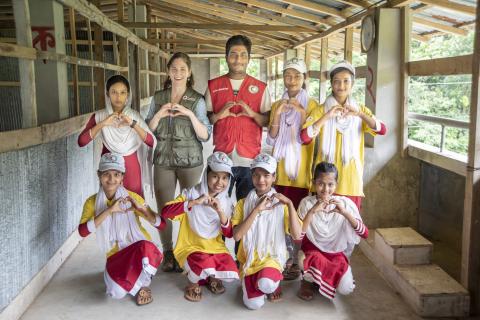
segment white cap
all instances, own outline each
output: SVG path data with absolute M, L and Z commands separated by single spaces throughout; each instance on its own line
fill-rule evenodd
M 110 170 L 116 170 L 125 173 L 125 161 L 122 155 L 121 154 L 113 153 L 106 153 L 101 156 L 101 157 L 99 165 L 99 171 L 102 172 Z
M 289 60 L 284 64 L 283 71 L 284 71 L 290 68 L 293 69 L 294 69 L 303 74 L 306 73 L 307 73 L 307 68 L 305 63 L 304 60 L 296 58 L 293 58 Z
M 355 69 L 348 61 L 344 60 L 343 60 L 334 65 L 333 65 L 329 71 L 329 77 L 331 77 L 331 75 L 335 70 L 340 68 L 344 68 L 348 70 L 352 73 L 354 78 L 355 78 Z
M 232 170 L 231 169 L 233 165 L 233 163 L 231 159 L 225 153 L 217 151 L 218 152 L 215 152 L 207 158 L 207 162 L 208 168 L 209 166 L 212 171 L 219 172 L 226 172 L 233 176 Z
M 264 153 L 261 153 L 255 157 L 251 165 L 251 169 L 258 168 L 262 168 L 266 170 L 268 172 L 272 174 L 276 172 L 277 162 L 275 158 L 268 154 Z

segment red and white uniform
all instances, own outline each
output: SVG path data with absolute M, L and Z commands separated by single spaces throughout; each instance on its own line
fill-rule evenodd
M 107 256 L 104 278 L 106 286 L 106 293 L 110 296 L 116 299 L 122 298 L 127 294 L 135 296 L 140 288 L 150 286 L 151 278 L 155 273 L 163 258 L 162 254 L 156 245 L 151 241 L 151 237 L 141 224 L 139 217 L 143 215 L 135 210 L 133 211 L 134 217 L 132 223 L 137 224 L 138 238 L 142 240 L 125 242 L 113 240 L 112 244 L 104 248 Z M 94 219 L 96 215 L 97 199 L 98 193 L 87 199 L 84 205 L 82 216 L 78 229 L 79 233 L 83 238 L 93 232 L 97 232 L 97 243 L 99 240 L 99 232 L 103 232 L 106 230 L 101 230 L 102 225 L 95 227 Z M 132 192 L 128 192 L 129 196 L 136 200 L 139 204 L 143 205 L 144 201 L 138 194 Z M 154 226 L 161 230 L 165 225 L 165 221 L 158 217 Z M 114 199 L 110 200 L 106 199 L 106 207 L 113 205 Z M 118 229 L 112 227 L 116 224 L 112 222 L 112 226 L 109 230 Z
M 319 287 L 319 293 L 332 300 L 337 292 L 344 295 L 351 293 L 355 289 L 355 284 L 348 259 L 353 251 L 355 245 L 359 243 L 360 238 L 368 238 L 368 229 L 363 223 L 356 206 L 349 198 L 342 196 L 333 196 L 343 203 L 347 211 L 351 213 L 357 221 L 357 227 L 353 228 L 348 220 L 338 213 L 328 211 L 334 209 L 327 206 L 324 212 L 317 213 L 313 216 L 307 231 L 303 236 L 301 248 L 305 255 L 305 259 L 303 263 L 304 269 L 304 280 L 316 283 Z M 307 213 L 317 201 L 316 196 L 308 196 L 301 201 L 298 213 L 301 219 L 304 219 Z
M 173 252 L 178 263 L 186 270 L 189 281 L 193 283 L 205 284 L 205 281 L 211 276 L 227 282 L 239 279 L 238 269 L 223 240 L 222 235 L 229 238 L 233 235 L 232 225 L 229 219 L 225 225 L 221 225 L 217 213 L 208 212 L 209 206 L 198 205 L 191 209 L 188 209 L 188 201 L 198 197 L 190 197 L 190 191 L 186 190 L 174 200 L 167 203 L 162 210 L 162 218 L 180 222 L 178 238 Z M 194 218 L 200 218 L 205 216 L 205 221 L 199 221 Z M 224 212 L 231 212 L 232 208 L 224 208 Z M 231 205 L 227 200 L 226 206 Z M 198 212 L 191 212 L 194 208 Z

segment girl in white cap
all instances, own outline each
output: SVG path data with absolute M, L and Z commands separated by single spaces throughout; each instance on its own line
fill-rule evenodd
M 309 114 L 301 134 L 302 142 L 307 143 L 313 143 L 315 147 L 312 156 L 313 166 L 323 161 L 334 163 L 338 170 L 339 174 L 338 186 L 336 190 L 337 194 L 349 197 L 357 206 L 360 211 L 363 194 L 364 141 L 364 134 L 368 133 L 372 135 L 382 135 L 386 134 L 386 128 L 382 121 L 377 120 L 370 110 L 365 105 L 359 105 L 352 95 L 352 89 L 355 77 L 355 69 L 349 62 L 343 61 L 334 65 L 329 72 L 332 89 L 332 94 L 328 96 L 323 105 L 315 109 Z
M 357 207 L 348 197 L 334 195 L 337 186 L 338 172 L 334 164 L 322 162 L 316 166 L 314 174 L 314 186 L 316 194 L 305 198 L 301 201 L 298 213 L 303 222 L 302 229 L 302 250 L 305 254 L 304 265 L 304 274 L 300 289 L 297 295 L 307 301 L 313 299 L 314 289 L 313 283 L 317 285 L 318 292 L 329 299 L 333 299 L 337 293 L 344 295 L 351 293 L 356 287 L 348 260 L 356 244 L 360 243 L 360 238 L 368 238 L 368 229 L 363 223 Z
M 78 230 L 83 238 L 95 231 L 98 244 L 107 257 L 104 275 L 106 286 L 106 293 L 117 300 L 128 294 L 135 296 L 138 306 L 150 303 L 153 299 L 149 287 L 151 278 L 156 272 L 163 257 L 157 246 L 151 241 L 151 237 L 142 225 L 139 218 L 142 217 L 159 229 L 165 227 L 165 222 L 144 203 L 144 199 L 137 194 L 126 189 L 123 185 L 125 170 L 125 163 L 124 158 L 121 154 L 107 153 L 102 155 L 99 165 L 98 174 L 100 185 L 98 193 L 90 197 L 86 200 Z
M 241 240 L 237 256 L 241 266 L 243 301 L 246 307 L 250 309 L 259 309 L 264 305 L 265 297 L 274 302 L 281 299 L 280 282 L 283 278 L 282 271 L 288 256 L 285 240 L 285 235 L 290 233 L 295 241 L 301 238 L 301 224 L 292 201 L 274 189 L 272 185 L 275 180 L 275 173 L 277 165 L 276 159 L 264 152 L 255 157 L 251 165 L 254 188 L 248 195 L 237 203 L 232 220 L 234 240 Z
M 273 147 L 273 155 L 278 162 L 277 175 L 275 186 L 276 190 L 291 199 L 296 209 L 304 197 L 308 195 L 311 182 L 309 172 L 312 166 L 311 162 L 314 144 L 301 144 L 300 132 L 305 122 L 306 114 L 310 114 L 318 106 L 318 102 L 308 96 L 305 80 L 308 72 L 304 61 L 296 57 L 287 61 L 284 66 L 283 75 L 285 90 L 281 100 L 275 102 L 272 106 L 270 117 L 268 136 L 266 142 Z M 293 280 L 300 276 L 301 272 L 297 259 L 298 249 L 294 245 L 289 236 L 287 236 L 287 246 L 289 250 L 290 257 L 287 261 L 284 273 L 284 280 Z
M 232 161 L 224 152 L 215 152 L 207 160 L 207 166 L 204 171 L 200 183 L 190 189 L 184 189 L 180 195 L 174 200 L 165 204 L 162 210 L 162 217 L 180 222 L 179 234 L 173 253 L 180 266 L 186 271 L 189 282 L 185 289 L 184 297 L 188 300 L 194 302 L 201 301 L 202 293 L 200 285 L 204 284 L 213 294 L 222 294 L 225 290 L 222 281 L 232 281 L 239 278 L 238 269 L 221 236 L 232 238 L 232 226 L 230 220 L 234 204 L 228 194 L 228 190 L 232 177 Z

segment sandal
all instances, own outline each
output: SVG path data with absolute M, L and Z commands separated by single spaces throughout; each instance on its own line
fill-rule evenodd
M 297 295 L 300 299 L 307 301 L 309 301 L 313 299 L 314 292 L 312 283 L 309 282 L 302 279 L 300 289 L 298 290 Z
M 213 277 L 209 277 L 208 280 L 206 287 L 213 293 L 216 294 L 221 294 L 225 292 L 225 288 L 223 285 L 222 281 Z
M 196 283 L 192 283 L 185 287 L 185 291 L 184 296 L 188 301 L 194 302 L 198 302 L 201 300 L 202 296 L 202 291 L 200 286 Z
M 273 302 L 273 303 L 278 302 L 282 300 L 282 291 L 280 285 L 279 285 L 277 289 L 272 293 L 271 294 L 267 294 L 267 297 L 268 301 Z
M 153 301 L 153 297 L 152 297 L 150 288 L 146 287 L 142 287 L 138 292 L 136 296 L 136 302 L 138 306 L 145 305 L 150 303 Z
M 284 280 L 288 281 L 297 279 L 301 274 L 301 270 L 298 264 L 292 264 L 292 265 L 284 270 L 282 274 L 283 276 L 283 280 Z

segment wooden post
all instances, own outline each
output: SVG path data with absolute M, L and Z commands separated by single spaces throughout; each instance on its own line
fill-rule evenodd
M 127 39 L 123 37 L 119 37 L 119 64 L 123 67 L 127 67 L 128 69 L 128 41 Z M 117 0 L 117 10 L 118 22 L 120 23 L 124 22 L 124 4 L 123 0 Z M 121 72 L 122 75 L 128 78 L 129 75 L 127 70 L 126 72 Z
M 402 156 L 407 156 L 408 138 L 408 102 L 409 80 L 408 70 L 407 65 L 410 60 L 410 42 L 412 29 L 411 10 L 409 6 L 401 7 L 401 28 L 402 36 L 401 69 L 400 94 L 401 102 L 400 100 L 401 112 L 401 120 L 402 122 L 401 127 L 400 144 Z
M 134 77 L 135 79 L 134 83 L 135 87 L 135 91 L 133 96 L 134 108 L 135 110 L 140 111 L 141 92 L 140 81 L 140 65 L 141 67 L 140 58 L 140 50 L 139 46 L 135 45 L 134 47 L 133 54 L 133 61 L 135 61 Z
M 96 109 L 101 109 L 105 107 L 105 74 L 103 68 L 97 67 L 95 70 L 96 90 L 97 100 L 98 104 Z M 100 25 L 94 24 L 94 56 L 96 61 L 104 61 L 103 36 L 103 31 Z
M 278 58 L 276 55 L 275 60 L 274 83 L 274 99 L 272 100 L 277 100 L 277 82 L 278 66 Z
M 461 282 L 469 291 L 472 315 L 480 315 L 480 210 L 480 38 L 480 6 L 476 7 L 476 18 L 474 50 L 472 66 L 472 85 L 471 94 L 470 119 L 468 161 L 467 168 L 463 222 L 462 245 Z
M 73 92 L 74 102 L 74 108 L 76 116 L 81 114 L 80 109 L 79 93 L 78 80 L 78 64 L 74 64 L 72 67 Z M 69 16 L 70 32 L 72 52 L 72 57 L 77 57 L 76 25 L 75 12 L 74 8 L 69 8 Z
M 304 58 L 307 69 L 308 70 L 310 70 L 311 60 L 311 46 L 310 44 L 306 44 L 305 47 L 305 56 Z
M 34 60 L 31 60 L 19 58 L 18 61 L 19 66 L 20 82 L 21 105 L 22 111 L 22 128 L 36 127 L 38 123 L 37 114 L 35 74 Z M 28 0 L 20 0 L 16 1 L 12 1 L 15 23 L 16 35 L 17 43 L 18 45 L 32 48 L 32 38 L 29 7 Z
M 320 77 L 319 98 L 319 102 L 322 103 L 324 102 L 326 98 L 327 84 L 327 79 L 328 78 L 324 77 L 324 73 L 328 71 L 328 38 L 322 38 L 321 41 L 321 64 L 320 69 L 321 73 Z
M 95 68 L 96 91 L 98 106 L 99 107 L 95 109 L 101 109 L 105 107 L 105 73 L 103 68 Z M 103 30 L 101 26 L 95 23 L 94 28 L 94 56 L 96 61 L 104 61 L 103 35 Z M 100 0 L 94 0 L 93 3 L 98 8 L 100 8 Z
M 149 96 L 153 95 L 156 89 L 156 75 L 147 75 L 149 78 L 149 86 L 147 94 L 147 96 Z M 149 70 L 153 71 L 157 71 L 156 59 L 156 55 L 150 52 L 148 55 L 148 64 Z M 146 10 L 147 8 L 147 21 L 150 23 L 154 23 L 153 18 L 151 6 L 147 5 Z M 156 29 L 147 29 L 147 38 L 149 39 L 153 39 L 155 38 L 153 33 Z
M 114 32 L 113 34 L 112 45 L 113 50 L 113 54 L 114 64 L 119 65 L 120 65 L 119 53 L 118 46 L 117 36 Z
M 89 49 L 89 54 L 90 60 L 94 61 L 93 48 L 92 35 L 92 31 L 90 19 L 87 18 L 86 23 L 87 21 L 87 33 Z M 95 95 L 94 74 L 94 69 L 92 66 L 90 69 L 90 79 L 91 95 L 92 111 L 96 111 L 95 99 Z
M 353 28 L 351 27 L 345 29 L 344 49 L 344 59 L 351 63 L 352 63 L 353 43 Z

